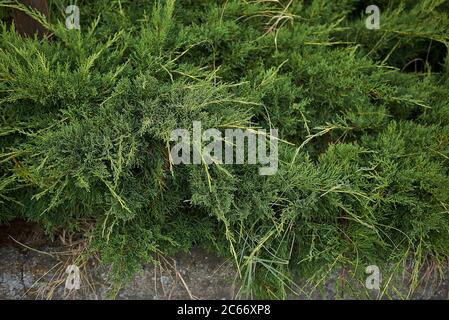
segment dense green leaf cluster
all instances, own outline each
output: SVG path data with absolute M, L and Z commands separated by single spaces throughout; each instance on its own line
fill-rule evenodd
M 46 25 L 53 35 L 48 39 L 24 38 L 16 33 L 8 15 L 13 6 L 39 19 L 43 18 L 12 1 L 1 1 L 0 47 L 0 223 L 19 217 L 41 223 L 50 232 L 58 228 L 81 230 L 85 220 L 95 221 L 91 247 L 106 262 L 113 262 L 113 277 L 119 284 L 129 279 L 144 261 L 152 261 L 155 252 L 165 254 L 199 245 L 233 260 L 240 274 L 243 295 L 284 299 L 288 293 L 299 289 L 292 281 L 296 273 L 317 287 L 335 270 L 343 268 L 362 280 L 366 265 L 378 264 L 395 276 L 407 262 L 412 264 L 412 288 L 417 284 L 419 271 L 429 260 L 441 267 L 449 255 L 449 34 L 449 0 L 376 1 L 382 13 L 380 30 L 367 30 L 365 24 L 367 1 L 175 0 L 115 0 L 77 1 L 81 14 L 81 30 L 65 30 L 64 1 L 50 0 L 52 22 Z M 201 121 L 204 128 L 279 128 L 279 171 L 273 176 L 260 176 L 255 165 L 171 165 L 169 153 L 171 131 L 177 128 L 191 129 L 193 121 Z

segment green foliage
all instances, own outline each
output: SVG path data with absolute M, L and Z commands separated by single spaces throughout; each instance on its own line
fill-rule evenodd
M 52 23 L 47 25 L 53 36 L 49 39 L 21 38 L 6 18 L 0 24 L 0 223 L 19 217 L 41 223 L 50 232 L 60 228 L 82 231 L 82 220 L 95 220 L 91 249 L 113 265 L 112 279 L 120 286 L 145 262 L 152 262 L 155 254 L 167 254 L 199 245 L 234 260 L 242 281 L 241 295 L 280 298 L 301 289 L 292 280 L 298 274 L 310 285 L 317 287 L 334 271 L 343 268 L 363 282 L 365 265 L 376 264 L 386 269 L 412 261 L 412 289 L 416 286 L 419 269 L 431 260 L 441 267 L 449 255 L 449 79 L 448 54 L 449 4 L 448 0 L 404 1 L 377 1 L 381 11 L 381 30 L 365 29 L 365 2 L 347 1 L 173 1 L 119 0 L 77 1 L 81 11 L 81 31 L 64 29 L 64 2 L 51 0 Z M 191 129 L 193 121 L 201 121 L 204 128 L 249 127 L 278 127 L 282 139 L 290 143 L 280 143 L 278 173 L 272 176 L 258 176 L 257 166 L 186 165 L 172 166 L 169 159 L 170 133 L 175 128 Z M 13 1 L 0 1 L 3 17 L 7 17 L 9 8 L 25 9 Z M 391 277 L 399 273 L 398 268 L 391 269 Z M 386 282 L 381 294 L 388 294 Z M 40 20 L 36 12 L 26 12 Z

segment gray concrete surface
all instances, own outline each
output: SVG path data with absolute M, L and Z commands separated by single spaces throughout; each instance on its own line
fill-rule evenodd
M 0 246 L 0 299 L 105 299 L 110 298 L 111 285 L 108 279 L 109 267 L 90 260 L 87 267 L 81 268 L 80 286 L 78 290 L 65 290 L 65 281 L 68 275 L 65 271 L 67 263 L 58 258 L 34 251 L 23 249 L 10 245 Z M 208 254 L 203 251 L 194 249 L 190 254 L 182 254 L 170 258 L 166 258 L 168 262 L 163 261 L 160 265 L 144 265 L 142 270 L 124 287 L 117 294 L 116 299 L 232 299 L 236 293 L 234 284 L 235 272 L 230 264 Z M 40 247 L 39 250 L 43 252 L 54 252 L 55 247 Z

